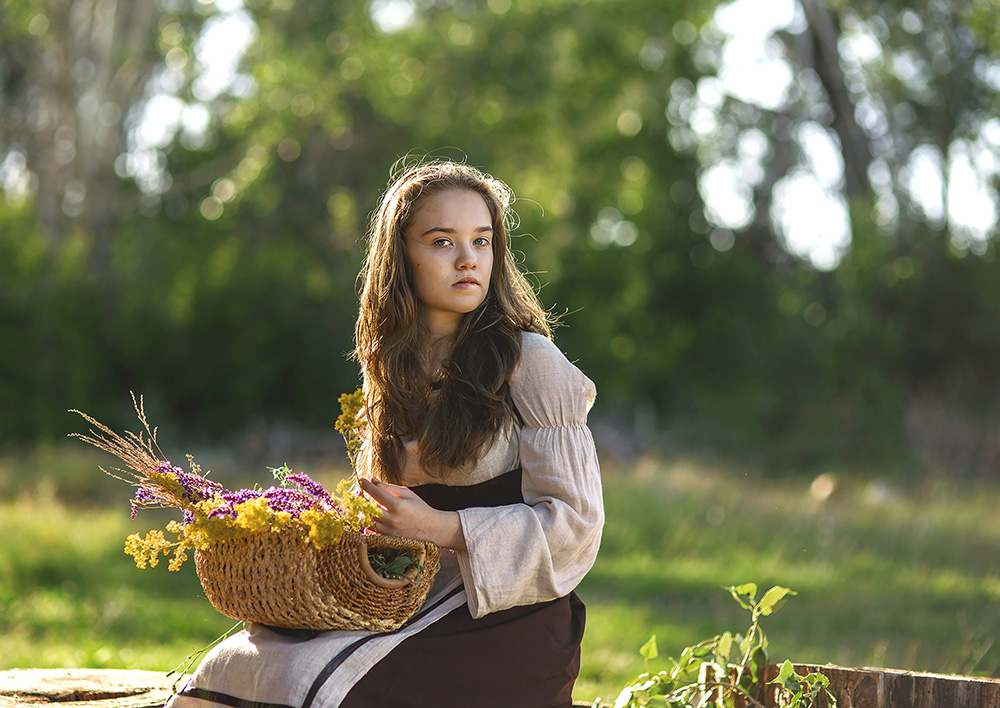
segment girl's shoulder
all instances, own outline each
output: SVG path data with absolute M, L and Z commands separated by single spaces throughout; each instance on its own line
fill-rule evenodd
M 513 371 L 510 381 L 511 396 L 526 424 L 542 427 L 583 424 L 596 396 L 596 388 L 593 382 L 549 339 L 543 335 L 530 332 L 522 332 L 520 361 Z
M 521 331 L 521 354 L 519 366 L 531 370 L 540 368 L 558 369 L 573 365 L 553 341 L 544 335 L 535 332 Z

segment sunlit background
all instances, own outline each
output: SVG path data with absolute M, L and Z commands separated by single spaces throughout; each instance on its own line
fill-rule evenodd
M 553 311 L 567 313 L 560 341 L 600 383 L 603 405 L 594 413 L 629 445 L 703 445 L 798 465 L 824 460 L 897 462 L 914 454 L 931 466 L 956 464 L 928 448 L 950 449 L 920 417 L 942 417 L 963 430 L 961 461 L 995 459 L 990 427 L 997 418 L 994 249 L 1000 121 L 994 111 L 1000 76 L 991 3 L 761 0 L 604 3 L 548 0 L 318 2 L 166 1 L 136 9 L 126 0 L 74 1 L 50 8 L 25 0 L 4 7 L 1 179 L 3 200 L 6 336 L 4 394 L 10 402 L 2 439 L 27 441 L 61 435 L 68 402 L 122 408 L 123 390 L 144 390 L 187 435 L 235 435 L 271 420 L 321 430 L 329 420 L 331 396 L 357 380 L 349 361 L 354 284 L 366 219 L 397 160 L 429 155 L 465 159 L 509 182 L 519 197 L 519 251 Z
M 957 609 L 971 608 L 989 636 L 997 628 L 996 532 L 986 510 L 1000 464 L 1000 266 L 996 259 L 1000 141 L 1000 31 L 995 0 L 119 0 L 6 0 L 0 11 L 0 497 L 99 501 L 101 492 L 83 489 L 94 460 L 67 462 L 65 436 L 79 426 L 66 410 L 81 408 L 120 428 L 132 424 L 130 390 L 141 394 L 164 442 L 253 470 L 290 460 L 323 466 L 343 455 L 333 426 L 339 394 L 358 385 L 358 367 L 349 359 L 366 222 L 394 168 L 427 156 L 467 160 L 509 183 L 517 196 L 514 247 L 546 305 L 563 317 L 555 341 L 598 385 L 592 420 L 613 507 L 628 518 L 625 485 L 646 485 L 671 522 L 623 519 L 592 582 L 595 654 L 620 679 L 650 623 L 669 622 L 701 603 L 688 590 L 750 579 L 718 577 L 731 556 L 706 556 L 760 527 L 759 556 L 740 567 L 813 591 L 809 612 L 788 625 L 824 639 L 795 641 L 806 656 L 834 661 L 994 671 L 1000 660 L 977 630 L 955 630 Z M 60 608 L 60 586 L 0 558 L 0 631 L 36 642 L 29 616 L 40 591 Z M 631 564 L 651 536 L 677 561 L 651 580 Z M 870 606 L 868 635 L 837 637 L 859 608 L 838 604 L 849 581 Z M 871 543 L 912 565 L 885 581 L 895 561 L 871 561 Z M 97 648 L 57 655 L 97 664 Z M 0 506 L 13 520 L 36 518 L 34 510 Z M 691 550 L 714 529 L 729 540 Z M 615 586 L 619 576 L 644 577 L 640 589 Z M 957 507 L 966 489 L 983 508 Z M 949 543 L 969 552 L 950 566 Z M 922 629 L 907 626 L 910 616 L 932 617 Z M 592 667 L 588 687 L 611 680 Z M 37 585 L 4 584 L 4 572 Z

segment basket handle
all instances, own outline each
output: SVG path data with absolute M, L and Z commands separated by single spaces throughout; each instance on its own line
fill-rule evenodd
M 371 566 L 368 556 L 368 543 L 366 538 L 362 537 L 358 546 L 360 567 L 369 580 L 376 585 L 388 589 L 399 589 L 405 587 L 414 581 L 412 575 L 416 575 L 416 570 L 412 568 L 408 569 L 406 577 L 400 578 L 386 578 L 378 574 Z M 423 565 L 425 557 L 425 550 L 421 549 L 418 554 L 417 561 L 418 565 Z

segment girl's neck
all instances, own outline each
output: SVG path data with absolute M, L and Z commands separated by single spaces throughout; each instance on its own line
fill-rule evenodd
M 432 316 L 427 311 L 421 311 L 422 324 L 426 334 L 427 340 L 431 346 L 442 340 L 449 340 L 453 339 L 460 326 L 461 317 Z

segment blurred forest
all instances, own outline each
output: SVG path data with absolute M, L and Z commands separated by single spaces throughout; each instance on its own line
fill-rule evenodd
M 1000 31 L 995 0 L 797 0 L 793 20 L 760 41 L 789 77 L 770 103 L 734 95 L 721 78 L 734 38 L 717 20 L 727 3 L 693 0 L 3 0 L 0 14 L 0 444 L 14 446 L 64 438 L 77 425 L 66 409 L 81 408 L 114 425 L 131 425 L 129 390 L 144 394 L 153 421 L 200 439 L 235 439 L 257 426 L 290 425 L 306 430 L 331 430 L 339 395 L 359 380 L 351 350 L 357 277 L 367 219 L 399 158 L 429 155 L 465 159 L 509 183 L 519 197 L 515 246 L 553 311 L 566 313 L 556 341 L 599 386 L 595 422 L 607 453 L 624 457 L 644 449 L 708 451 L 790 471 L 833 465 L 983 476 L 1000 470 L 1000 264 L 995 258 L 1000 164 Z M 849 241 L 820 264 L 795 248 L 785 215 L 800 180 L 810 178 L 841 211 Z M 978 222 L 956 207 L 963 193 L 979 199 Z M 815 145 L 832 145 L 833 171 L 816 160 Z M 827 212 L 815 212 L 816 232 L 830 229 Z M 727 184 L 728 203 L 712 191 Z

